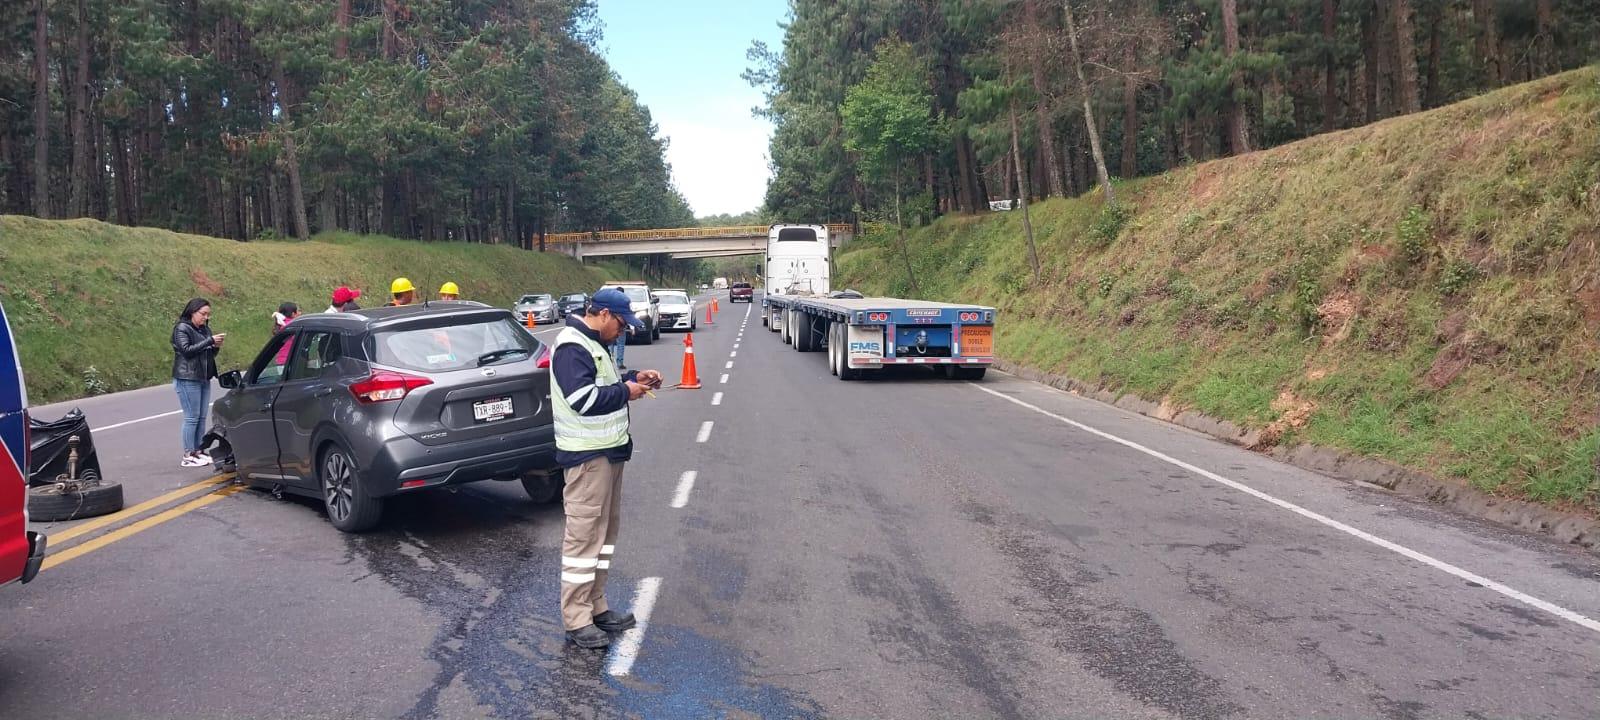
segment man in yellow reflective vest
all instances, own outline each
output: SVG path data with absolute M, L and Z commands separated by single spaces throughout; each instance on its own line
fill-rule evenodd
M 556 339 L 551 361 L 551 395 L 558 461 L 565 473 L 564 501 L 566 518 L 561 563 L 560 605 L 563 624 L 569 639 L 581 647 L 600 650 L 611 643 L 609 634 L 635 627 L 635 616 L 611 610 L 604 595 L 607 575 L 613 560 L 620 519 L 620 484 L 624 463 L 631 458 L 632 443 L 629 431 L 629 403 L 662 384 L 662 375 L 654 370 L 620 373 L 606 348 L 629 326 L 643 328 L 624 292 L 607 288 L 595 294 L 581 316 L 573 313 Z

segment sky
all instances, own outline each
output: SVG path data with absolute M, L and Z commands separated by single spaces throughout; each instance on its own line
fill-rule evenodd
M 771 124 L 752 116 L 751 109 L 763 103 L 762 93 L 739 77 L 749 64 L 744 55 L 753 40 L 762 40 L 775 50 L 782 46 L 782 31 L 778 25 L 788 14 L 787 0 L 597 0 L 603 36 L 599 46 L 611 67 L 649 109 L 661 135 L 670 139 L 667 154 L 676 186 L 699 216 L 750 211 L 761 206 L 769 173 L 766 154 Z

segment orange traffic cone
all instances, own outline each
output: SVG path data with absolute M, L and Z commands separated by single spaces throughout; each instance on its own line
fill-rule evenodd
M 713 304 L 706 304 L 706 314 L 705 323 L 709 325 L 714 323 L 713 318 Z
M 681 380 L 678 387 L 682 389 L 700 389 L 701 385 L 698 379 L 691 333 L 685 336 L 684 342 L 685 348 Z
M 712 302 L 712 308 L 714 312 L 720 313 L 720 307 L 717 299 L 713 297 Z
M 525 316 L 526 327 L 530 330 L 536 329 L 536 322 L 534 316 L 531 311 Z

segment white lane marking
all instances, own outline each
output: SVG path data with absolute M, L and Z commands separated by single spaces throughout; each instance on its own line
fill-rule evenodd
M 637 622 L 636 627 L 624 632 L 621 640 L 613 651 L 608 672 L 613 676 L 621 677 L 629 674 L 639 652 L 659 590 L 662 578 L 658 577 L 648 577 L 641 580 L 635 594 L 632 610 Z
M 709 438 L 715 421 L 704 421 L 701 425 L 696 438 L 696 443 L 705 443 Z
M 688 501 L 690 493 L 697 478 L 697 471 L 685 471 L 681 476 L 670 504 L 671 508 L 681 508 L 685 507 Z
M 716 392 L 713 397 L 711 404 L 714 406 L 719 406 L 722 402 L 723 396 L 723 392 Z
M 726 369 L 732 369 L 733 365 L 733 360 L 732 362 L 731 360 L 726 363 L 725 368 Z
M 1374 535 L 1349 525 L 1170 456 L 1140 444 L 1108 433 L 974 383 L 972 387 L 1104 439 L 1114 442 L 1264 501 L 1463 580 L 1481 585 L 1514 600 L 1546 612 L 1595 632 L 1600 632 L 1600 621 L 1546 601 L 1420 552 Z
M 92 427 L 90 432 L 102 432 L 150 420 L 181 414 L 182 409 L 172 411 L 126 421 L 109 425 L 102 427 Z
M 737 351 L 735 350 L 730 352 L 730 358 L 737 357 Z
M 740 343 L 738 342 L 737 341 L 733 347 L 734 350 L 736 350 L 740 347 Z
M 725 384 L 728 382 L 730 375 L 725 373 L 721 375 L 720 384 Z

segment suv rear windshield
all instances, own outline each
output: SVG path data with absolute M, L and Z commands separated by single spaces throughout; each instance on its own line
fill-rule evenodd
M 509 317 L 434 326 L 416 326 L 376 332 L 370 341 L 374 362 L 388 366 L 426 372 L 445 372 L 510 361 L 530 359 L 538 353 L 542 344 Z
M 743 289 L 752 288 L 752 283 L 739 282 L 741 283 L 734 283 L 731 288 L 738 289 Z

